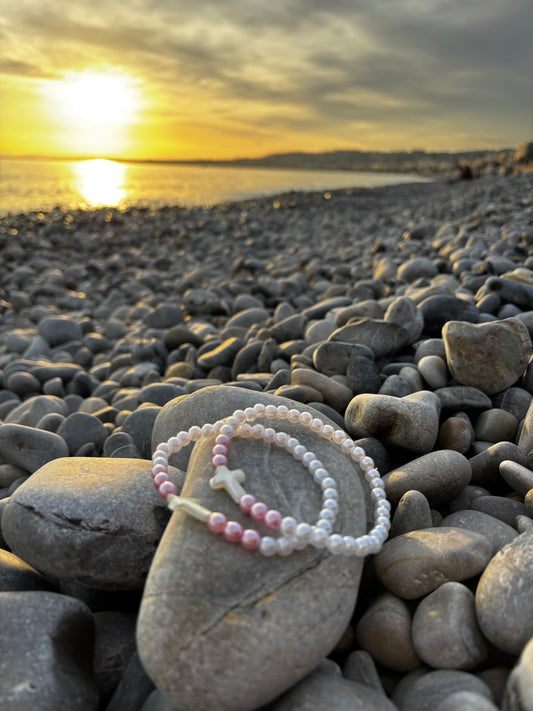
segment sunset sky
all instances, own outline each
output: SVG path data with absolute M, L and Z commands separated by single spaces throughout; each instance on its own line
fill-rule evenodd
M 0 0 L 0 153 L 166 159 L 217 159 L 260 156 L 275 152 L 340 150 L 461 150 L 512 147 L 533 137 L 532 55 L 532 9 L 530 0 L 253 0 L 127 0 Z

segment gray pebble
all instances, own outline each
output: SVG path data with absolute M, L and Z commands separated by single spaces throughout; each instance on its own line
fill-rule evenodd
M 399 711 L 412 711 L 416 709 L 420 711 L 436 711 L 443 702 L 453 694 L 459 691 L 467 691 L 472 692 L 491 701 L 491 692 L 486 684 L 473 674 L 464 671 L 452 670 L 436 670 L 424 674 L 414 681 L 402 696 L 398 707 Z M 395 700 L 394 694 L 391 700 Z
M 418 368 L 422 376 L 431 389 L 435 390 L 447 386 L 449 376 L 446 363 L 442 358 L 436 355 L 429 355 L 421 358 L 418 362 Z
M 329 340 L 334 342 L 338 341 L 364 345 L 370 348 L 376 358 L 391 355 L 398 351 L 406 343 L 406 332 L 404 328 L 398 324 L 376 319 L 362 319 L 358 321 L 344 326 L 331 333 Z
M 150 459 L 152 452 L 151 446 L 152 430 L 155 421 L 161 409 L 160 407 L 150 406 L 146 406 L 131 413 L 126 419 L 122 427 L 122 431 L 131 436 L 134 444 L 141 454 L 144 459 Z
M 341 413 L 343 413 L 353 396 L 353 394 L 350 388 L 316 371 L 306 368 L 297 368 L 291 372 L 291 384 L 305 386 L 312 388 L 321 394 L 324 402 L 331 407 Z
M 30 473 L 37 471 L 40 467 L 52 460 L 68 456 L 69 452 L 67 444 L 58 434 L 31 427 L 15 424 L 0 425 L 0 453 L 8 463 L 12 464 Z
M 509 543 L 517 537 L 518 533 L 515 529 L 499 519 L 489 514 L 482 511 L 468 510 L 456 511 L 443 518 L 442 525 L 450 527 L 463 528 L 478 532 L 488 540 L 492 547 L 492 555 L 495 555 L 501 548 Z
M 424 319 L 424 331 L 427 335 L 440 337 L 443 328 L 447 322 L 466 322 L 475 324 L 479 319 L 479 312 L 475 305 L 461 298 L 448 294 L 436 294 L 425 299 L 421 302 L 419 307 Z
M 449 417 L 440 425 L 437 441 L 440 446 L 444 449 L 451 449 L 463 454 L 467 453 L 471 446 L 473 439 L 473 428 L 469 420 L 462 417 Z
M 501 485 L 501 478 L 499 470 L 500 463 L 505 460 L 510 460 L 525 466 L 527 462 L 526 456 L 520 447 L 510 442 L 503 441 L 492 445 L 483 451 L 469 459 L 472 469 L 472 476 L 471 483 L 483 486 L 492 490 L 494 486 Z
M 492 408 L 479 414 L 474 426 L 476 439 L 495 443 L 503 440 L 508 441 L 513 441 L 518 425 L 517 419 L 510 413 L 502 409 Z
M 313 362 L 315 369 L 325 375 L 342 374 L 346 374 L 349 360 L 355 356 L 361 356 L 372 359 L 373 355 L 371 349 L 361 344 L 329 340 L 322 343 L 316 348 L 313 354 Z
M 93 415 L 81 412 L 77 412 L 68 416 L 59 426 L 57 430 L 57 434 L 64 439 L 67 444 L 71 456 L 78 452 L 82 446 L 91 443 L 96 451 L 100 452 L 108 433 L 101 421 Z
M 475 499 L 472 503 L 472 509 L 486 513 L 496 518 L 510 526 L 516 527 L 516 517 L 519 515 L 527 515 L 527 511 L 525 505 L 521 502 L 506 497 L 498 496 L 485 496 Z
M 382 549 L 374 558 L 374 566 L 379 579 L 385 587 L 404 599 L 414 599 L 424 596 L 446 581 L 460 581 L 473 577 L 482 571 L 490 559 L 491 547 L 487 540 L 478 533 L 464 529 L 445 527 L 439 527 L 412 532 L 398 536 L 385 542 Z
M 437 506 L 455 497 L 469 484 L 471 476 L 471 467 L 468 459 L 458 452 L 451 450 L 438 450 L 412 460 L 401 467 L 386 474 L 383 478 L 387 495 L 392 504 L 397 503 L 408 490 L 417 490 L 423 494 L 431 506 Z
M 38 395 L 25 400 L 13 409 L 5 419 L 4 422 L 20 425 L 25 425 L 31 427 L 35 427 L 38 421 L 44 416 L 51 413 L 57 413 L 67 417 L 68 413 L 68 408 L 64 400 L 53 396 Z
M 521 497 L 525 497 L 529 491 L 533 489 L 533 472 L 531 469 L 511 460 L 503 460 L 499 465 L 499 470 L 500 474 L 506 483 Z
M 412 282 L 420 278 L 426 278 L 430 279 L 438 274 L 437 269 L 433 261 L 425 257 L 414 257 L 403 263 L 398 267 L 397 274 L 398 279 L 408 282 Z
M 402 495 L 394 512 L 392 519 L 389 537 L 391 538 L 411 531 L 420 530 L 433 527 L 433 523 L 429 504 L 424 494 L 416 490 L 410 490 Z
M 436 669 L 470 669 L 480 664 L 487 658 L 488 646 L 479 629 L 476 619 L 474 595 L 467 587 L 458 582 L 446 582 L 421 600 L 413 616 L 412 631 L 413 643 L 417 653 L 423 662 Z
M 377 367 L 372 359 L 354 354 L 349 359 L 346 371 L 347 384 L 354 395 L 362 393 L 377 393 L 381 387 L 382 381 Z
M 490 699 L 475 692 L 465 690 L 452 693 L 439 704 L 435 711 L 498 711 L 498 708 Z
M 360 619 L 356 628 L 356 638 L 359 645 L 370 654 L 373 660 L 379 664 L 396 671 L 403 672 L 410 671 L 419 667 L 421 663 L 413 645 L 411 632 L 412 616 L 409 607 L 405 601 L 389 592 L 380 595 L 365 612 Z
M 533 582 L 533 534 L 524 532 L 497 553 L 487 566 L 480 579 L 476 591 L 476 613 L 482 632 L 490 642 L 500 649 L 510 654 L 518 655 L 533 635 L 533 597 L 530 592 Z
M 458 385 L 456 386 L 448 386 L 444 388 L 439 388 L 435 390 L 435 394 L 439 397 L 443 411 L 455 411 L 477 412 L 491 408 L 491 401 L 489 397 L 479 389 L 475 387 Z
M 46 340 L 52 347 L 72 341 L 80 340 L 83 334 L 81 327 L 77 322 L 67 317 L 58 316 L 45 318 L 40 321 L 38 327 L 39 334 L 46 339 Z
M 51 590 L 52 586 L 46 577 L 30 566 L 17 556 L 12 553 L 0 548 L 0 592 L 15 591 L 38 590 Z

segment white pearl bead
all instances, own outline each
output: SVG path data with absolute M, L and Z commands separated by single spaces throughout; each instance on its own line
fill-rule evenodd
M 352 536 L 343 536 L 343 543 L 344 553 L 347 555 L 355 555 L 356 551 L 356 539 Z
M 377 501 L 385 498 L 385 492 L 383 488 L 378 487 L 371 490 L 371 496 L 374 501 Z
M 246 420 L 250 422 L 256 419 L 255 410 L 255 408 L 251 407 L 246 407 L 244 411 Z
M 160 443 L 154 453 L 155 455 L 157 452 L 161 452 L 168 453 L 170 449 L 170 446 L 167 441 L 163 443 Z
M 362 447 L 356 446 L 351 453 L 351 457 L 357 462 L 359 462 L 367 455 Z
M 368 471 L 374 468 L 374 462 L 371 457 L 367 456 L 365 456 L 360 460 L 359 464 L 362 470 L 364 471 Z
M 294 549 L 294 545 L 292 541 L 283 537 L 277 538 L 277 553 L 281 556 L 287 556 L 291 554 Z
M 168 443 L 170 447 L 169 453 L 176 451 L 177 451 L 183 446 L 180 442 L 178 436 L 174 436 L 174 437 L 169 438 Z
M 265 428 L 262 424 L 256 424 L 252 426 L 252 436 L 256 439 L 261 439 L 263 436 Z
M 387 530 L 389 530 L 391 525 L 390 520 L 390 519 L 386 516 L 379 515 L 375 517 L 375 521 L 376 525 L 381 525 L 387 527 Z
M 225 435 L 231 438 L 234 436 L 235 432 L 233 425 L 227 423 L 227 422 L 220 428 L 219 432 L 220 434 Z M 236 425 L 238 424 L 237 422 Z
M 240 409 L 238 409 L 233 412 L 233 415 L 238 421 L 240 423 L 244 422 L 246 418 L 244 410 Z
M 246 423 L 242 423 L 239 427 L 237 431 L 238 435 L 244 438 L 248 438 L 252 436 L 252 427 L 250 424 Z
M 343 442 L 342 447 L 342 451 L 347 454 L 351 454 L 350 453 L 355 446 L 354 441 L 348 438 Z
M 266 409 L 265 405 L 261 403 L 258 403 L 254 405 L 253 409 L 256 417 L 263 417 L 265 414 L 265 409 Z
M 301 460 L 307 451 L 307 450 L 304 445 L 300 444 L 295 447 L 293 451 L 293 455 L 297 460 Z
M 301 423 L 302 424 L 307 427 L 308 427 L 312 424 L 313 418 L 312 414 L 306 411 L 301 413 L 300 414 L 299 419 Z
M 226 418 L 226 424 L 231 427 L 235 428 L 240 424 L 238 419 L 235 416 L 231 415 L 230 417 Z
M 328 488 L 332 487 L 336 487 L 336 483 L 334 479 L 331 477 L 327 476 L 327 477 L 323 479 L 320 483 L 320 485 L 323 491 Z
M 288 420 L 293 423 L 295 423 L 299 422 L 300 414 L 300 412 L 296 409 L 290 409 L 288 415 Z
M 297 540 L 303 542 L 308 543 L 311 537 L 312 527 L 306 522 L 301 522 L 296 526 L 296 530 L 295 532 Z
M 329 477 L 327 470 L 321 467 L 316 470 L 313 474 L 314 481 L 318 484 L 321 484 L 325 479 Z
M 326 545 L 329 551 L 333 554 L 339 554 L 343 552 L 344 546 L 343 539 L 341 535 L 337 534 L 332 534 L 329 538 Z
M 324 499 L 333 499 L 337 500 L 338 498 L 338 492 L 336 488 L 334 487 L 330 487 L 326 489 L 323 492 Z
M 286 445 L 286 449 L 290 452 L 292 453 L 294 450 L 300 443 L 298 439 L 294 437 L 290 437 Z
M 202 426 L 202 436 L 205 437 L 210 437 L 214 435 L 214 427 L 211 423 L 207 423 Z
M 319 515 L 319 519 L 322 520 L 327 520 L 331 522 L 335 520 L 336 516 L 336 512 L 335 512 L 328 508 L 324 508 L 320 510 Z
M 378 524 L 372 529 L 371 534 L 372 536 L 376 536 L 381 542 L 385 541 L 388 535 L 388 528 L 381 524 Z
M 316 433 L 318 434 L 322 432 L 324 428 L 324 422 L 319 418 L 314 418 L 311 423 L 311 430 Z
M 316 459 L 316 455 L 312 452 L 311 451 L 307 451 L 302 458 L 302 463 L 307 466 Z
M 276 437 L 277 435 L 276 431 L 272 428 L 265 428 L 264 433 L 264 438 L 266 442 L 272 443 L 276 441 Z
M 282 431 L 278 431 L 276 437 L 276 443 L 281 447 L 286 447 L 289 437 L 288 433 Z
M 265 408 L 265 416 L 270 419 L 276 418 L 277 414 L 277 407 L 273 405 L 267 405 Z
M 289 413 L 289 409 L 287 406 L 283 405 L 279 405 L 277 408 L 277 416 L 281 419 L 285 419 L 287 418 Z
M 281 520 L 280 530 L 283 535 L 287 537 L 292 537 L 295 535 L 297 526 L 298 525 L 296 520 L 294 517 L 286 516 Z
M 321 461 L 317 459 L 314 459 L 308 466 L 309 471 L 314 474 L 319 468 L 323 468 L 323 465 Z
M 201 428 L 197 426 L 192 426 L 191 428 L 190 426 L 188 433 L 192 441 L 196 441 L 200 439 L 202 435 L 201 432 Z
M 263 556 L 268 557 L 272 556 L 276 553 L 277 549 L 277 543 L 274 538 L 265 536 L 261 540 L 259 548 L 260 552 Z
M 327 498 L 323 500 L 323 504 L 322 505 L 324 509 L 328 509 L 334 512 L 334 513 L 338 513 L 339 507 L 338 501 L 332 498 Z
M 328 534 L 323 528 L 313 527 L 311 534 L 311 543 L 314 547 L 319 548 L 323 548 L 326 546 L 328 538 Z
M 324 530 L 329 534 L 333 529 L 333 527 L 332 522 L 326 519 L 320 518 L 317 522 L 315 528 L 320 528 Z
M 321 436 L 326 439 L 331 439 L 335 431 L 333 427 L 329 424 L 325 424 L 322 431 Z
M 335 430 L 332 438 L 335 443 L 341 445 L 346 440 L 347 436 L 347 434 L 342 430 Z

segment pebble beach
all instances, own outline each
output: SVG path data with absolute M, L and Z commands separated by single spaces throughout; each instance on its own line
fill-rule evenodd
M 533 172 L 510 175 L 314 193 L 297 192 L 207 208 L 56 210 L 0 216 L 0 707 L 6 711 L 412 711 L 533 711 Z M 181 510 L 171 513 L 152 482 L 152 456 L 159 444 L 194 426 L 205 427 L 260 403 L 297 412 L 292 419 L 256 422 L 289 433 L 319 460 L 338 484 L 338 513 L 333 527 L 339 547 L 299 546 L 290 538 L 269 557 L 230 542 Z M 245 470 L 247 491 L 297 521 L 315 521 L 321 506 L 321 485 L 292 454 L 261 439 L 236 436 L 229 449 L 229 468 Z M 178 492 L 249 527 L 250 517 L 209 484 L 214 433 L 207 429 L 198 441 L 169 455 L 168 477 Z M 339 541 L 366 535 L 374 524 L 374 503 L 364 470 L 346 454 L 356 446 L 372 459 L 391 508 L 388 540 L 365 556 Z M 321 423 L 311 432 L 297 416 L 304 411 Z

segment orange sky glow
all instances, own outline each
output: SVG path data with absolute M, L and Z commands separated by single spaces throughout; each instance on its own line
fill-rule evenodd
M 533 110 L 529 74 L 532 61 L 527 21 L 530 11 L 527 0 L 474 0 L 466 5 L 462 0 L 357 2 L 305 0 L 266 3 L 255 0 L 201 0 L 193 6 L 181 0 L 134 0 L 127 4 L 100 0 L 0 1 L 0 39 L 3 49 L 0 61 L 0 153 L 7 155 L 75 156 L 144 159 L 228 159 L 294 151 L 361 150 L 464 150 L 509 148 L 529 138 Z

